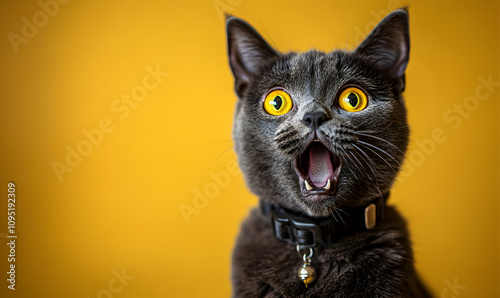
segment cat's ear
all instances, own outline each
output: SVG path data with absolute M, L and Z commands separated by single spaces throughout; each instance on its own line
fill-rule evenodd
M 373 30 L 369 35 L 357 48 L 355 52 L 371 57 L 376 61 L 375 64 L 394 78 L 400 78 L 404 80 L 404 74 L 409 58 L 410 45 L 409 36 L 409 19 L 407 9 L 398 9 L 385 17 Z
M 241 98 L 255 75 L 259 73 L 261 68 L 267 60 L 279 56 L 278 52 L 273 49 L 259 34 L 252 26 L 243 20 L 232 16 L 226 16 L 226 25 L 228 52 L 230 66 L 235 80 L 235 90 L 237 95 Z

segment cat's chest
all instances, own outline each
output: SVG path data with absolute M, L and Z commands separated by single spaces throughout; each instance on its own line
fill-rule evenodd
M 257 280 L 263 283 L 269 284 L 273 288 L 284 294 L 295 295 L 306 290 L 305 286 L 300 280 L 298 276 L 299 269 L 304 263 L 303 258 L 292 245 L 280 241 L 275 238 L 270 224 L 259 220 L 259 224 L 249 224 L 256 219 L 248 218 L 248 225 L 243 226 L 235 252 L 236 266 L 240 266 L 246 273 L 248 278 Z M 334 245 L 333 247 L 315 252 L 312 257 L 311 265 L 315 268 L 317 275 L 317 281 L 313 287 L 324 282 L 335 283 L 345 270 L 353 265 L 346 261 L 345 258 L 338 254 L 350 249 L 344 245 Z M 314 292 L 310 286 L 308 292 Z
M 298 276 L 298 270 L 304 263 L 302 257 L 292 245 L 275 239 L 271 224 L 267 219 L 253 211 L 243 226 L 233 255 L 233 270 L 242 272 L 246 281 L 268 289 L 267 292 L 260 293 L 265 297 L 309 297 L 326 293 L 342 293 L 344 289 L 350 289 L 361 280 L 377 277 L 382 278 L 389 267 L 396 271 L 404 258 L 395 254 L 391 258 L 391 252 L 395 246 L 400 246 L 395 239 L 386 235 L 390 232 L 382 230 L 377 231 L 372 234 L 362 233 L 346 238 L 326 249 L 314 251 L 311 264 L 315 268 L 317 275 L 316 281 L 307 289 Z M 402 253 L 401 247 L 396 250 Z

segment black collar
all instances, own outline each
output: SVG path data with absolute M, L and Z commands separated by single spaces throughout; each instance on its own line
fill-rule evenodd
M 270 217 L 274 232 L 275 237 L 282 241 L 288 242 L 294 246 L 299 245 L 302 247 L 313 247 L 317 249 L 325 248 L 338 241 L 340 237 L 360 231 L 373 228 L 378 220 L 383 220 L 385 202 L 389 195 L 388 193 L 370 202 L 369 206 L 360 207 L 350 210 L 336 213 L 335 217 L 321 218 L 317 218 L 301 215 L 297 213 L 263 200 L 260 200 L 260 207 L 263 214 Z

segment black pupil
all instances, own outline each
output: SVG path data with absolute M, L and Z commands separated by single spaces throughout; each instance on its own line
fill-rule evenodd
M 356 94 L 354 93 L 350 93 L 347 97 L 349 103 L 352 107 L 356 107 L 358 103 L 358 98 Z
M 280 109 L 283 103 L 281 96 L 276 96 L 271 103 L 273 106 L 274 104 L 275 109 L 278 110 Z

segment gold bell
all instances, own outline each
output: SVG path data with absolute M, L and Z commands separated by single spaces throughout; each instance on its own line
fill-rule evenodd
M 316 270 L 311 266 L 309 262 L 305 262 L 299 269 L 298 272 L 298 276 L 300 280 L 304 282 L 306 288 L 315 281 L 316 277 Z

